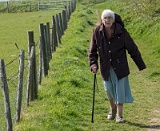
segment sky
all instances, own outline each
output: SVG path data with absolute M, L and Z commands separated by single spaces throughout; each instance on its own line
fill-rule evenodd
M 0 2 L 3 1 L 10 1 L 8 0 L 0 0 Z

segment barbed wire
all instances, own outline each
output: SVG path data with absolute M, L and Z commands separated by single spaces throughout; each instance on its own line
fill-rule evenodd
M 11 111 L 11 115 L 13 123 L 15 123 L 16 119 L 16 104 L 17 100 L 18 82 L 19 66 L 18 63 L 19 63 L 19 59 L 20 55 L 16 55 L 18 56 L 16 57 L 9 62 L 5 65 L 6 69 L 5 67 L 6 72 L 6 76 L 11 75 L 7 78 L 6 82 L 7 81 L 9 91 L 10 107 Z M 27 85 L 27 81 L 28 65 L 29 64 L 28 61 L 29 59 L 28 58 L 24 58 L 25 61 L 27 61 L 27 63 L 25 63 L 24 69 L 23 84 L 22 101 L 22 106 L 21 108 L 26 105 L 26 97 Z M 4 105 L 3 95 L 0 95 L 0 122 L 1 120 L 0 126 L 0 130 L 5 130 L 6 126 L 5 120 Z
M 40 36 L 38 41 L 37 41 L 35 46 L 38 46 L 40 42 L 41 37 Z
M 10 62 L 5 65 L 5 67 L 6 67 L 11 64 L 18 59 L 19 59 L 19 55 L 14 59 L 10 61 Z

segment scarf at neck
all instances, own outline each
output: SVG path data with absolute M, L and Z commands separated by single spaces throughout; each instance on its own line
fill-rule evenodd
M 113 38 L 114 35 L 115 25 L 114 23 L 111 28 L 108 28 L 104 27 L 105 32 L 106 36 L 110 39 Z

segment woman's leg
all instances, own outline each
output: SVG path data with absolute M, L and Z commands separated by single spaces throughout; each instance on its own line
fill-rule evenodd
M 116 122 L 121 123 L 123 123 L 124 122 L 123 117 L 123 104 L 117 104 L 117 113 Z
M 123 117 L 122 112 L 123 114 L 123 104 L 117 104 L 117 117 L 121 117 L 122 118 Z
M 117 108 L 113 100 L 114 99 L 110 99 L 109 101 L 110 103 L 110 111 L 107 117 L 109 120 L 113 120 L 116 116 L 117 110 Z
M 109 78 L 109 81 L 102 81 L 104 82 L 104 86 L 106 93 L 108 100 L 109 98 L 110 106 L 110 111 L 108 115 L 107 114 L 107 118 L 110 120 L 113 120 L 116 116 L 117 109 L 113 99 L 113 87 L 111 82 Z
M 115 109 L 116 107 L 115 103 L 114 103 L 113 99 L 108 100 L 110 101 L 110 105 L 111 109 Z

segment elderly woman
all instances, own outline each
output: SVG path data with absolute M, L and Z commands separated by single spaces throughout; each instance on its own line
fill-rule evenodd
M 98 56 L 100 60 L 100 70 L 104 85 L 107 97 L 109 99 L 110 105 L 110 111 L 107 117 L 110 120 L 114 120 L 115 116 L 116 118 L 116 122 L 120 123 L 125 121 L 124 120 L 122 115 L 123 109 L 123 104 L 126 103 L 131 103 L 133 102 L 133 98 L 131 92 L 128 77 L 129 73 L 129 68 L 127 60 L 127 56 L 126 51 L 128 51 L 128 52 L 135 63 L 139 69 L 140 70 L 142 70 L 146 68 L 145 64 L 142 58 L 137 46 L 134 42 L 130 35 L 124 27 L 119 15 L 116 14 L 112 11 L 107 9 L 102 12 L 101 18 L 101 22 L 93 31 L 93 32 L 90 44 L 89 53 L 90 66 L 91 70 L 93 73 L 97 73 L 97 71 L 99 67 L 98 60 Z

